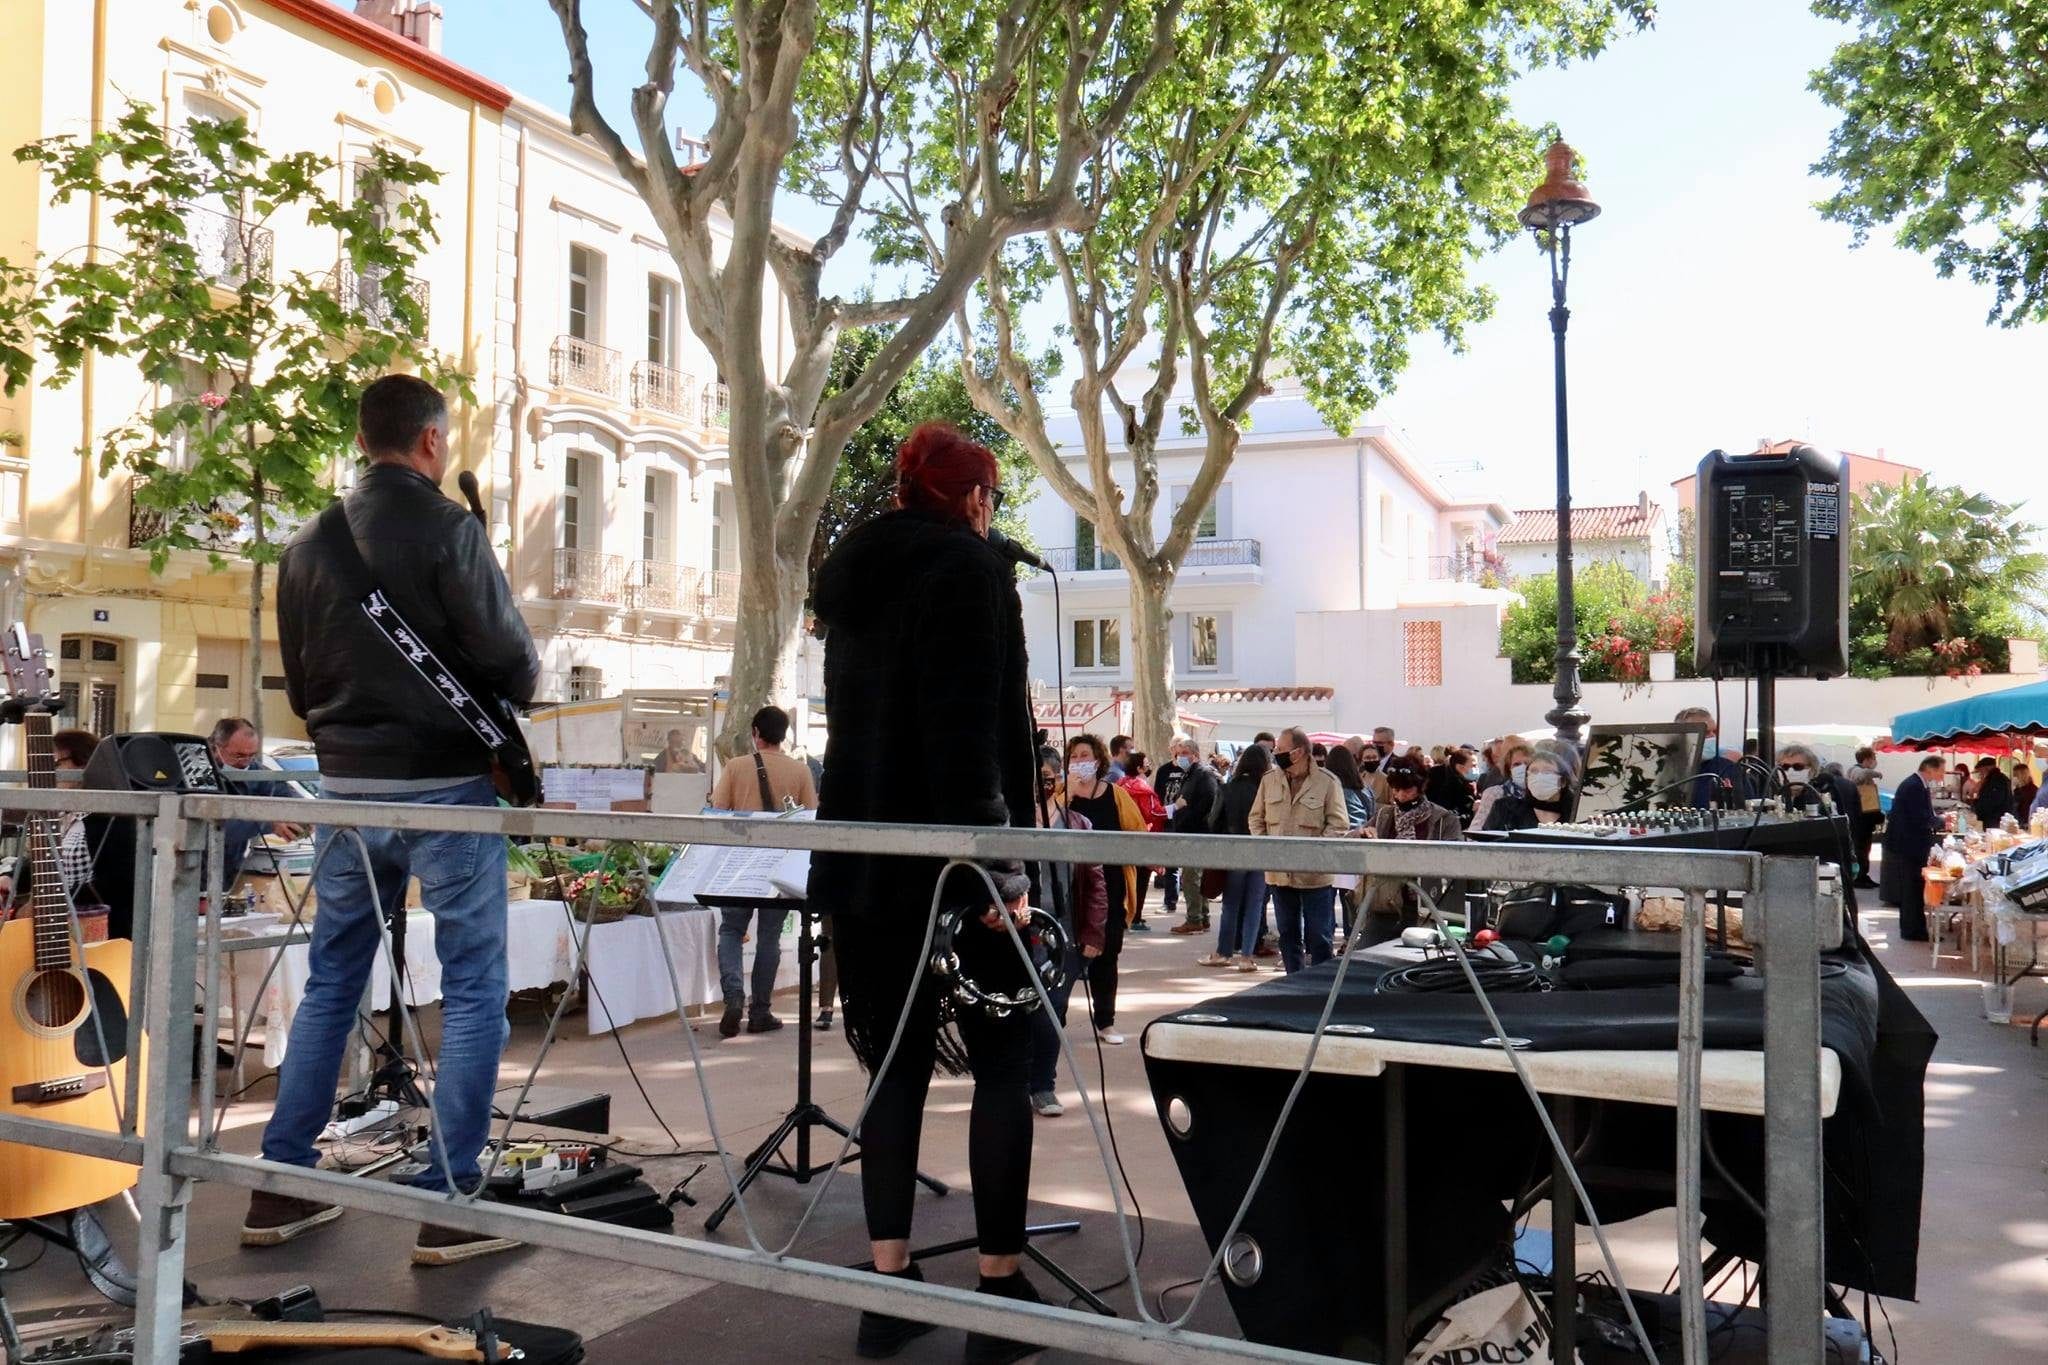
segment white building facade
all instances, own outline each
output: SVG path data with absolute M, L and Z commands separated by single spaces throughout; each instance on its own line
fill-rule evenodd
M 1581 570 L 1595 563 L 1615 563 L 1654 590 L 1668 582 L 1674 547 L 1672 529 L 1662 506 L 1644 493 L 1635 504 L 1576 506 L 1571 509 L 1574 566 Z M 1513 520 L 1499 536 L 1496 547 L 1509 575 L 1516 580 L 1557 571 L 1557 518 L 1554 509 L 1532 509 L 1514 512 Z
M 492 339 L 497 374 L 491 484 L 493 541 L 507 548 L 508 574 L 542 654 L 542 701 L 587 700 L 634 690 L 716 686 L 728 670 L 736 615 L 738 568 L 726 450 L 726 392 L 709 353 L 688 326 L 677 268 L 647 206 L 594 146 L 571 133 L 565 117 L 521 97 L 506 110 L 497 168 L 498 217 Z M 772 373 L 784 368 L 789 354 L 787 315 L 771 282 L 762 339 Z
M 1218 738 L 1241 738 L 1277 722 L 1315 725 L 1330 715 L 1329 678 L 1304 674 L 1296 651 L 1298 613 L 1389 610 L 1418 601 L 1475 601 L 1487 591 L 1476 586 L 1484 548 L 1509 519 L 1499 504 L 1459 500 L 1446 490 L 1397 431 L 1384 425 L 1332 431 L 1298 393 L 1277 395 L 1256 405 L 1235 459 L 1208 510 L 1171 593 L 1174 680 L 1186 708 L 1219 722 Z M 1056 615 L 1051 580 L 1040 574 L 1024 583 L 1024 610 L 1032 677 L 1047 697 L 1051 688 L 1129 690 L 1131 678 L 1129 579 L 1088 525 L 1041 478 L 1024 513 L 1029 532 L 1062 578 Z M 1202 438 L 1176 437 L 1160 443 L 1156 535 L 1161 537 L 1201 466 Z M 1069 423 L 1052 432 L 1079 478 L 1087 483 L 1085 459 Z M 1124 477 L 1129 466 L 1117 451 L 1112 459 Z

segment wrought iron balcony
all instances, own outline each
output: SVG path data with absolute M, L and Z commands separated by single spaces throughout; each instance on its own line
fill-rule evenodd
M 1199 540 L 1193 542 L 1182 562 L 1182 568 L 1215 567 L 1259 565 L 1261 561 L 1261 542 L 1252 538 Z
M 388 326 L 401 321 L 394 293 L 409 298 L 424 315 L 429 310 L 430 292 L 427 282 L 419 280 L 405 280 L 393 287 L 388 283 L 394 277 L 388 269 L 377 267 L 359 269 L 345 259 L 339 263 L 336 275 L 337 295 L 344 307 L 361 315 L 374 325 Z
M 736 619 L 738 612 L 740 573 L 728 571 L 709 571 L 703 575 L 701 588 L 702 610 L 705 615 L 719 619 Z
M 189 533 L 204 548 L 225 551 L 237 549 L 252 540 L 252 532 L 240 500 L 219 500 L 205 507 L 190 507 L 173 510 L 147 505 L 135 496 L 143 484 L 139 480 L 130 485 L 128 546 L 132 549 L 147 549 L 151 541 L 177 530 Z M 291 529 L 273 527 L 271 540 L 282 540 Z
M 559 548 L 554 553 L 552 596 L 557 599 L 619 605 L 624 598 L 625 566 L 621 556 L 594 551 Z
M 634 407 L 668 414 L 687 422 L 696 423 L 699 410 L 700 387 L 694 376 L 644 359 L 634 362 L 631 368 L 631 400 Z
M 1053 570 L 1061 573 L 1118 570 L 1122 567 L 1119 559 L 1108 551 L 1094 546 L 1070 547 L 1049 548 L 1041 551 L 1041 555 Z
M 198 268 L 209 283 L 233 290 L 250 280 L 268 281 L 272 274 L 274 234 L 271 229 L 221 211 L 190 204 L 182 210 L 186 239 L 197 257 Z
M 723 382 L 714 382 L 705 386 L 703 402 L 703 426 L 723 431 L 729 427 L 730 415 L 730 399 L 728 386 Z
M 1499 555 L 1476 549 L 1467 549 L 1451 555 L 1429 557 L 1426 562 L 1426 576 L 1429 581 L 1482 584 L 1490 573 L 1498 577 L 1504 576 L 1504 564 Z
M 695 568 L 654 560 L 639 560 L 632 563 L 628 577 L 632 605 L 639 610 L 695 615 L 702 607 L 700 572 Z
M 556 337 L 550 348 L 550 383 L 555 386 L 570 386 L 595 394 L 615 398 L 619 397 L 624 364 L 620 352 L 568 334 L 561 334 Z

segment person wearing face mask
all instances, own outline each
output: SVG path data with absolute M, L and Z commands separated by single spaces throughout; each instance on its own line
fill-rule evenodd
M 1547 741 L 1533 749 L 1523 748 L 1513 766 L 1510 782 L 1499 788 L 1483 822 L 1475 822 L 1474 828 L 1491 831 L 1508 831 L 1557 822 L 1569 813 L 1575 791 L 1577 768 L 1576 754 L 1570 747 Z
M 1043 1118 L 1059 1117 L 1065 1110 L 1057 1096 L 1058 1034 L 1049 1015 L 1055 1013 L 1064 1027 L 1073 988 L 1081 971 L 1102 953 L 1108 916 L 1106 891 L 1100 864 L 1043 861 L 1038 864 L 1039 886 L 1048 903 L 1043 907 L 1060 921 L 1070 938 L 1065 984 L 1048 993 L 1047 1008 L 1033 1012 L 1030 1098 L 1033 1111 Z M 1045 828 L 1087 830 L 1093 827 L 1086 817 L 1072 810 L 1061 797 L 1062 762 L 1058 750 L 1041 747 L 1039 823 Z
M 1173 740 L 1170 776 L 1161 780 L 1160 791 L 1169 803 L 1168 833 L 1208 833 L 1221 786 L 1215 774 L 1199 760 L 1199 747 L 1184 734 Z M 1202 888 L 1203 872 L 1198 868 L 1181 868 L 1178 880 L 1186 898 L 1186 919 L 1170 931 L 1178 935 L 1205 933 L 1210 929 L 1210 906 Z
M 1251 835 L 1326 839 L 1350 835 L 1350 824 L 1341 786 L 1330 772 L 1314 763 L 1310 741 L 1302 729 L 1292 726 L 1280 735 L 1273 756 L 1276 768 L 1263 779 L 1246 823 Z M 1289 974 L 1330 959 L 1333 953 L 1336 893 L 1332 874 L 1268 871 L 1283 968 Z
M 1815 811 L 1825 808 L 1829 814 L 1851 814 L 1860 809 L 1860 803 L 1853 789 L 1844 778 L 1827 771 L 1815 751 L 1804 745 L 1790 745 L 1781 747 L 1778 764 L 1784 798 L 1791 809 Z
M 1468 828 L 1478 830 L 1496 828 L 1490 821 L 1494 810 L 1500 801 L 1526 795 L 1530 746 L 1516 736 L 1503 743 L 1498 755 L 1501 771 L 1497 776 L 1499 780 L 1483 789 Z
M 1457 816 L 1424 796 L 1426 776 L 1423 764 L 1414 755 L 1403 755 L 1384 763 L 1391 800 L 1377 810 L 1368 837 L 1428 841 L 1461 841 L 1463 836 Z M 1369 945 L 1397 937 L 1402 928 L 1417 923 L 1420 900 L 1415 888 L 1401 878 L 1369 877 L 1364 886 L 1365 925 L 1352 941 Z M 1442 879 L 1431 879 L 1431 896 L 1441 896 L 1444 885 Z
M 1880 788 L 1881 773 L 1875 748 L 1868 746 L 1857 749 L 1854 764 L 1846 774 L 1858 797 L 1858 806 L 1852 813 L 1855 849 L 1859 873 L 1854 885 L 1858 889 L 1877 890 L 1877 882 L 1870 877 L 1871 863 L 1870 853 L 1877 831 L 1884 820 Z
M 1145 816 L 1129 792 L 1107 776 L 1110 766 L 1107 748 L 1094 734 L 1080 734 L 1068 741 L 1065 795 L 1066 807 L 1088 819 L 1096 830 L 1147 831 Z M 1089 995 L 1096 1036 L 1105 1045 L 1122 1045 L 1126 1039 L 1115 1028 L 1119 957 L 1128 927 L 1135 916 L 1140 883 L 1137 867 L 1109 864 L 1102 867 L 1108 911 L 1102 950 L 1088 964 Z
M 1676 714 L 1674 721 L 1681 724 L 1700 724 L 1706 728 L 1698 769 L 1699 776 L 1691 790 L 1691 805 L 1702 809 L 1716 807 L 1728 809 L 1740 808 L 1752 793 L 1742 767 L 1720 751 L 1717 722 L 1712 711 L 1702 707 L 1687 707 Z
M 1366 743 L 1359 752 L 1358 764 L 1365 790 L 1371 799 L 1375 810 L 1386 804 L 1389 799 L 1387 780 L 1382 771 L 1383 762 L 1388 753 L 1373 743 Z

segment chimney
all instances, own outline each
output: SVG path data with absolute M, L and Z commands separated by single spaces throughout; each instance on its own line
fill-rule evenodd
M 1639 493 L 1638 508 L 1640 517 L 1647 523 L 1651 513 L 1651 499 L 1649 493 L 1645 490 Z
M 432 52 L 440 53 L 443 12 L 436 0 L 356 0 L 355 12 L 357 16 L 394 33 Z

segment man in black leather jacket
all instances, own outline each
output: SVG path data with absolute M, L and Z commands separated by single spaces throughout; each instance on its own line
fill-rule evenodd
M 432 1097 L 437 1138 L 418 1186 L 474 1190 L 506 1033 L 506 840 L 503 836 L 364 828 L 360 835 L 324 826 L 316 830 L 315 917 L 307 989 L 293 1021 L 276 1106 L 261 1148 L 266 1159 L 311 1168 L 317 1159 L 314 1142 L 328 1120 L 341 1061 L 380 941 L 377 911 L 401 906 L 409 875 L 418 875 L 442 970 L 442 1037 Z M 368 619 L 353 582 L 315 522 L 294 535 L 281 557 L 277 614 L 288 698 L 314 740 L 326 799 L 494 807 L 489 753 L 442 697 Z M 448 465 L 448 415 L 444 396 L 417 377 L 391 374 L 368 385 L 360 403 L 358 444 L 371 464 L 344 502 L 347 525 L 370 575 L 405 622 L 475 689 L 491 689 L 520 704 L 531 701 L 540 668 L 533 643 L 478 520 L 438 490 Z M 278 1245 L 340 1216 L 336 1206 L 258 1191 L 242 1228 L 245 1245 Z M 417 1265 L 449 1264 L 513 1246 L 511 1241 L 424 1225 L 411 1255 Z

